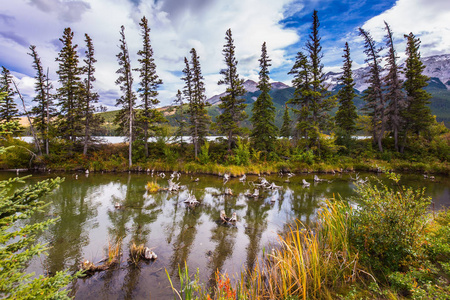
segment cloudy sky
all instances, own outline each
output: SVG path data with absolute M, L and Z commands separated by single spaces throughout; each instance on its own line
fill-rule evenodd
M 323 62 L 327 70 L 340 70 L 343 44 L 349 41 L 355 68 L 364 65 L 362 42 L 358 35 L 357 28 L 362 27 L 370 31 L 381 47 L 383 40 L 383 21 L 387 21 L 394 32 L 399 54 L 402 58 L 405 46 L 403 35 L 412 32 L 422 40 L 422 56 L 450 53 L 450 0 L 342 0 L 123 0 L 0 0 L 0 65 L 10 69 L 27 101 L 31 100 L 34 94 L 32 60 L 28 54 L 30 45 L 35 45 L 45 68 L 49 67 L 51 79 L 57 80 L 56 71 L 58 66 L 55 60 L 62 45 L 59 39 L 67 26 L 73 29 L 81 60 L 85 50 L 84 34 L 88 33 L 93 40 L 97 60 L 96 69 L 97 81 L 95 85 L 101 96 L 101 103 L 114 110 L 115 99 L 119 97 L 119 89 L 115 86 L 120 25 L 124 25 L 133 67 L 138 67 L 136 53 L 142 47 L 138 22 L 144 16 L 148 17 L 151 28 L 151 39 L 158 73 L 164 83 L 159 90 L 161 105 L 170 104 L 175 97 L 176 91 L 184 86 L 180 79 L 184 56 L 189 56 L 189 50 L 194 47 L 199 55 L 208 98 L 223 91 L 225 87 L 217 85 L 220 69 L 224 68 L 222 51 L 226 29 L 231 28 L 235 42 L 239 73 L 243 78 L 257 80 L 260 51 L 263 41 L 267 43 L 268 53 L 272 61 L 271 80 L 290 83 L 291 78 L 286 74 L 291 69 L 296 52 L 302 51 L 310 30 L 313 10 L 317 9 L 321 25 L 319 29 L 324 53 Z M 136 84 L 139 78 L 135 75 Z

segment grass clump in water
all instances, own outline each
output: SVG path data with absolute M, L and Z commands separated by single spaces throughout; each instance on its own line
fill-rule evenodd
M 146 190 L 150 193 L 155 193 L 159 191 L 160 190 L 160 186 L 155 182 L 148 182 L 146 185 Z

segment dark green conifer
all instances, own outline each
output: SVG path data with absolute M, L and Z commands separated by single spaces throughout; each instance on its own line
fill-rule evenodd
M 193 47 L 190 52 L 191 54 L 191 60 L 190 65 L 186 57 L 185 62 L 186 68 L 182 71 L 185 75 L 184 79 L 186 84 L 185 89 L 185 94 L 188 100 L 188 109 L 187 113 L 189 117 L 189 127 L 188 129 L 193 141 L 195 158 L 197 158 L 201 146 L 205 141 L 205 137 L 208 131 L 210 120 L 209 116 L 207 115 L 205 89 L 199 59 L 195 49 Z
M 428 128 L 433 123 L 433 117 L 430 108 L 426 105 L 430 103 L 431 95 L 423 89 L 428 85 L 429 77 L 422 74 L 425 66 L 420 59 L 421 56 L 419 50 L 421 41 L 412 32 L 408 35 L 404 35 L 407 41 L 406 55 L 407 55 L 405 70 L 405 81 L 403 85 L 406 93 L 406 107 L 403 111 L 403 117 L 405 121 L 405 126 L 403 134 L 403 142 L 401 148 L 401 152 L 403 152 L 408 134 L 419 134 Z
M 49 154 L 49 144 L 51 124 L 51 119 L 54 115 L 55 109 L 52 96 L 49 91 L 53 88 L 48 77 L 48 68 L 47 70 L 47 74 L 45 74 L 42 66 L 41 60 L 34 45 L 29 46 L 31 53 L 27 53 L 33 58 L 33 67 L 36 71 L 35 80 L 35 85 L 34 85 L 36 94 L 33 100 L 36 103 L 31 110 L 31 114 L 34 115 L 33 122 L 33 126 L 35 126 L 38 132 L 39 139 L 43 141 L 45 145 L 45 151 L 48 156 Z
M 285 138 L 289 138 L 291 135 L 291 119 L 289 113 L 289 109 L 287 104 L 285 104 L 285 107 L 283 115 L 283 121 L 282 126 L 280 130 L 280 136 Z
M 387 119 L 385 97 L 383 93 L 381 75 L 381 59 L 379 54 L 382 49 L 376 47 L 375 42 L 369 32 L 359 27 L 360 34 L 364 40 L 365 53 L 367 57 L 365 61 L 369 67 L 369 72 L 367 82 L 370 85 L 364 94 L 364 99 L 366 103 L 364 109 L 371 118 L 371 122 L 373 127 L 373 140 L 378 146 L 380 152 L 383 151 L 382 139 L 385 131 Z
M 356 128 L 357 110 L 354 104 L 353 100 L 356 96 L 354 89 L 355 84 L 352 75 L 352 61 L 350 55 L 350 49 L 348 44 L 346 41 L 345 45 L 343 59 L 344 57 L 343 72 L 341 77 L 339 78 L 340 82 L 339 82 L 342 87 L 338 92 L 337 97 L 339 102 L 339 106 L 335 118 L 337 127 L 338 126 L 340 135 L 343 141 L 349 141 L 352 135 L 356 134 Z
M 157 88 L 163 83 L 156 72 L 156 65 L 153 56 L 153 50 L 151 45 L 150 34 L 151 29 L 148 24 L 148 21 L 144 15 L 139 24 L 141 28 L 141 34 L 143 41 L 143 47 L 138 52 L 140 67 L 135 71 L 139 71 L 139 76 L 141 80 L 139 84 L 138 93 L 141 99 L 142 103 L 139 107 L 141 110 L 137 119 L 136 120 L 142 130 L 145 149 L 145 155 L 147 158 L 149 154 L 148 145 L 148 140 L 150 131 L 156 131 L 156 123 L 161 122 L 163 117 L 156 109 L 156 106 L 161 102 L 157 99 L 158 93 Z
M 128 48 L 125 37 L 125 33 L 124 32 L 125 28 L 122 24 L 120 34 L 120 46 L 119 44 L 120 51 L 116 56 L 118 60 L 119 68 L 116 72 L 119 76 L 115 83 L 120 86 L 120 91 L 122 92 L 122 96 L 116 100 L 116 106 L 120 106 L 121 108 L 119 112 L 116 116 L 116 121 L 119 126 L 119 130 L 129 138 L 129 169 L 132 165 L 132 146 L 134 139 L 134 112 L 136 100 L 136 96 L 132 88 L 133 80 L 131 65 Z
M 19 111 L 15 102 L 14 97 L 16 93 L 13 89 L 12 84 L 12 76 L 9 70 L 2 66 L 2 70 L 0 80 L 0 92 L 5 92 L 3 100 L 0 104 L 0 122 L 9 122 L 14 121 L 18 119 Z
M 98 103 L 99 96 L 97 92 L 93 91 L 93 84 L 96 80 L 94 75 L 95 69 L 94 65 L 97 61 L 94 56 L 94 49 L 93 45 L 92 40 L 88 34 L 85 34 L 86 49 L 84 62 L 85 64 L 83 71 L 85 76 L 84 83 L 84 96 L 81 103 L 81 113 L 84 120 L 84 143 L 83 154 L 86 155 L 88 150 L 88 146 L 92 139 L 92 130 L 98 128 L 103 121 L 104 120 L 100 117 L 93 115 L 97 110 L 93 104 Z
M 69 27 L 64 29 L 63 37 L 59 39 L 62 42 L 63 46 L 56 59 L 59 64 L 59 68 L 56 73 L 58 74 L 59 78 L 60 86 L 57 90 L 57 94 L 59 110 L 58 116 L 59 122 L 58 126 L 60 134 L 69 142 L 69 150 L 71 151 L 77 137 L 81 135 L 82 128 L 81 117 L 81 105 L 84 92 L 84 86 L 80 77 L 83 70 L 79 65 L 79 57 L 76 49 L 79 45 L 73 44 L 73 38 L 74 34 Z
M 309 107 L 312 122 L 312 126 L 309 131 L 309 135 L 311 142 L 317 146 L 320 154 L 320 145 L 319 132 L 329 129 L 331 124 L 331 117 L 329 114 L 330 110 L 336 105 L 335 97 L 331 97 L 331 93 L 327 91 L 327 87 L 325 83 L 325 77 L 323 71 L 323 64 L 320 62 L 323 56 L 322 47 L 320 44 L 321 38 L 319 35 L 319 28 L 320 24 L 316 10 L 313 11 L 313 22 L 309 39 L 305 45 L 309 55 L 309 59 L 311 75 L 311 99 Z
M 397 62 L 398 57 L 394 47 L 393 34 L 389 25 L 385 22 L 386 35 L 385 37 L 388 50 L 386 57 L 387 63 L 385 68 L 389 71 L 383 79 L 386 87 L 386 92 L 385 97 L 387 105 L 387 112 L 390 129 L 392 130 L 394 138 L 394 146 L 396 151 L 399 151 L 399 141 L 398 143 L 399 134 L 402 124 L 401 112 L 405 106 L 405 97 L 402 88 L 402 81 L 399 77 L 401 70 Z
M 311 82 L 311 77 L 310 66 L 307 58 L 302 52 L 298 52 L 296 58 L 294 65 L 288 74 L 294 75 L 294 79 L 292 81 L 293 87 L 295 88 L 293 98 L 289 99 L 287 103 L 293 105 L 292 110 L 296 116 L 295 123 L 295 132 L 294 136 L 296 140 L 303 137 L 307 139 L 312 124 L 310 116 L 310 109 L 312 97 Z
M 275 115 L 275 109 L 272 98 L 269 94 L 271 87 L 269 80 L 269 67 L 271 66 L 266 47 L 265 41 L 262 46 L 260 62 L 259 82 L 257 86 L 261 93 L 253 104 L 251 121 L 252 125 L 251 137 L 254 148 L 260 151 L 265 151 L 269 152 L 273 151 L 277 133 L 277 129 L 274 123 Z
M 183 137 L 188 134 L 187 133 L 187 125 L 186 114 L 184 108 L 183 97 L 182 92 L 178 89 L 176 96 L 176 97 L 173 101 L 173 106 L 175 106 L 174 118 L 176 125 L 175 137 L 178 139 L 179 138 L 180 147 L 184 150 L 184 146 Z
M 237 66 L 238 62 L 235 57 L 235 48 L 233 39 L 231 29 L 227 29 L 225 38 L 226 42 L 223 48 L 224 61 L 226 65 L 226 69 L 222 69 L 220 73 L 224 78 L 218 82 L 219 86 L 223 84 L 227 86 L 225 96 L 221 97 L 221 102 L 218 107 L 222 109 L 222 113 L 217 117 L 217 123 L 219 130 L 219 132 L 226 135 L 228 139 L 228 150 L 231 150 L 231 146 L 235 135 L 241 133 L 240 122 L 246 119 L 247 116 L 244 110 L 246 106 L 244 96 L 246 92 L 243 85 L 243 79 L 239 79 L 239 75 L 237 72 Z

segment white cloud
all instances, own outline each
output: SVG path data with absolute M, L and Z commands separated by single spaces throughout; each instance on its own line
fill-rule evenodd
M 0 63 L 6 64 L 11 70 L 31 79 L 34 75 L 31 58 L 27 54 L 28 50 L 25 42 L 36 45 L 44 67 L 50 68 L 52 78 L 56 79 L 57 64 L 55 60 L 61 43 L 59 41 L 65 27 L 71 27 L 75 34 L 75 41 L 81 49 L 85 47 L 84 33 L 88 33 L 93 40 L 97 60 L 96 69 L 97 82 L 95 86 L 101 93 L 104 102 L 110 105 L 114 103 L 113 97 L 119 91 L 114 83 L 117 77 L 115 73 L 118 67 L 116 57 L 118 50 L 120 25 L 124 25 L 133 67 L 137 67 L 137 52 L 141 46 L 139 20 L 144 14 L 149 20 L 151 31 L 151 37 L 158 74 L 165 81 L 159 94 L 163 105 L 169 104 L 175 96 L 177 90 L 182 88 L 184 84 L 177 75 L 184 68 L 183 57 L 190 56 L 189 51 L 193 46 L 197 50 L 205 79 L 207 96 L 212 96 L 223 91 L 225 87 L 217 85 L 219 69 L 224 68 L 222 51 L 226 29 L 231 28 L 235 41 L 238 70 L 241 76 L 257 79 L 259 65 L 258 61 L 262 43 L 266 40 L 269 54 L 274 68 L 285 64 L 287 58 L 284 48 L 297 42 L 299 38 L 294 30 L 285 29 L 279 23 L 284 17 L 283 12 L 293 0 L 230 0 L 226 1 L 214 0 L 176 1 L 172 0 L 154 1 L 142 1 L 137 5 L 128 0 L 94 0 L 90 1 L 36 0 L 15 0 L 2 4 L 0 11 L 0 27 L 2 32 L 11 32 L 15 35 L 0 35 Z M 32 97 L 32 91 L 27 91 L 26 97 Z M 294 10 L 301 10 L 302 6 L 297 5 Z M 138 78 L 136 73 L 135 81 L 137 85 Z
M 400 46 L 396 47 L 402 56 L 406 45 L 403 35 L 411 32 L 422 40 L 421 49 L 422 56 L 426 56 L 446 53 L 450 53 L 450 1 L 446 0 L 435 0 L 431 1 L 423 0 L 398 0 L 392 8 L 366 22 L 363 28 L 370 31 L 375 40 L 381 41 L 385 35 L 384 20 L 388 23 L 394 33 L 394 37 Z

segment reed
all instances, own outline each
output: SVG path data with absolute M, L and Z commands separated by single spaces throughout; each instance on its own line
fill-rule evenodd
M 133 242 L 130 247 L 130 256 L 131 262 L 135 264 L 135 265 L 140 261 L 141 257 L 143 257 L 145 253 L 145 246 L 144 244 L 136 245 L 135 242 Z
M 119 259 L 122 241 L 123 240 L 119 239 L 115 242 L 112 242 L 111 239 L 108 243 L 108 255 L 107 264 L 110 265 L 114 264 L 119 262 Z
M 285 299 L 291 297 L 302 299 L 313 299 L 332 298 L 336 291 L 351 282 L 355 281 L 359 270 L 358 259 L 358 254 L 351 252 L 348 238 L 349 220 L 348 214 L 350 207 L 342 202 L 336 201 L 326 201 L 326 205 L 320 211 L 318 224 L 313 228 L 309 228 L 300 222 L 290 225 L 285 233 L 278 236 L 278 245 L 262 259 L 257 262 L 252 270 L 247 270 L 242 273 L 238 290 L 246 297 L 252 299 Z

